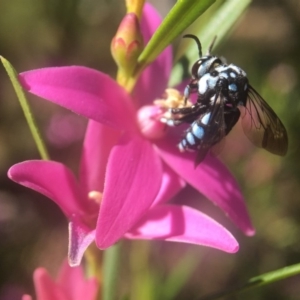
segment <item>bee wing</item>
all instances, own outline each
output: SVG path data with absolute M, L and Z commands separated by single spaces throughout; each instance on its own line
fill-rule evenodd
M 230 132 L 240 118 L 240 110 L 236 108 L 232 108 L 228 110 L 224 110 L 226 109 L 224 108 L 222 113 L 224 117 L 223 118 L 220 127 L 221 132 L 219 134 L 220 141 L 215 144 L 212 148 L 212 153 L 215 155 L 219 154 L 224 147 L 225 145 L 226 137 Z
M 205 127 L 205 134 L 202 141 L 199 145 L 197 154 L 195 162 L 195 166 L 199 165 L 203 160 L 210 149 L 211 149 L 214 155 L 219 154 L 223 148 L 225 143 L 224 138 L 226 134 L 225 131 L 226 126 L 224 120 L 224 100 L 222 96 L 216 94 L 214 104 L 211 109 L 209 119 Z M 200 122 L 203 118 L 208 113 L 206 113 L 199 117 Z
M 257 93 L 253 87 L 249 86 L 248 96 L 246 106 L 239 106 L 241 111 L 242 119 L 242 124 L 244 132 L 251 142 L 258 147 L 263 148 L 274 154 L 282 156 L 286 154 L 288 146 L 288 139 L 286 130 L 284 126 L 280 120 L 272 109 L 261 96 Z
M 222 104 L 220 104 L 215 117 L 215 123 L 214 125 L 215 129 L 215 133 L 211 133 L 215 135 L 215 139 L 211 141 L 213 145 L 212 146 L 211 151 L 213 155 L 217 156 L 223 149 L 225 145 L 226 127 L 224 116 L 224 104 L 222 100 Z
M 224 135 L 221 139 L 220 137 L 220 141 L 213 145 L 211 149 L 211 153 L 215 156 L 218 156 L 224 148 L 226 143 L 226 138 Z

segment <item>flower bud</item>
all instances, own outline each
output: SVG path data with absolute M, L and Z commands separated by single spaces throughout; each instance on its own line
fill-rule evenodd
M 136 65 L 137 58 L 143 49 L 143 40 L 140 28 L 138 17 L 133 13 L 127 13 L 123 19 L 120 24 L 116 34 L 112 41 L 111 46 L 111 51 L 114 59 L 118 66 L 120 70 L 125 76 L 129 77 L 132 73 Z

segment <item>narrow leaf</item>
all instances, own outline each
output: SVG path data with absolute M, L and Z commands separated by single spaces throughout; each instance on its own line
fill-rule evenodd
M 217 299 L 221 297 L 233 295 L 240 292 L 250 289 L 259 287 L 265 285 L 294 276 L 300 274 L 300 263 L 298 264 L 297 264 L 274 271 L 270 272 L 251 278 L 247 283 L 242 286 L 235 289 L 232 289 L 223 291 L 203 297 L 202 297 L 197 300 L 210 300 Z
M 29 105 L 22 87 L 19 82 L 18 79 L 18 74 L 8 60 L 7 61 L 4 57 L 0 56 L 1 61 L 9 77 L 18 98 L 21 106 L 23 110 L 24 114 L 30 130 L 36 145 L 42 159 L 48 160 L 49 158 L 48 152 L 44 143 L 42 139 L 39 131 L 35 121 Z
M 203 0 L 199 1 L 191 0 L 178 0 L 161 24 L 150 40 L 141 54 L 138 59 L 139 69 L 141 69 L 154 60 L 159 54 L 166 47 L 193 22 L 215 2 L 215 0 Z

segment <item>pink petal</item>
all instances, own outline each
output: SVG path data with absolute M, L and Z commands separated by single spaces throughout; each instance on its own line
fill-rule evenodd
M 8 177 L 14 181 L 24 186 L 34 190 L 48 197 L 58 205 L 67 217 L 70 217 L 74 214 L 83 214 L 91 210 L 95 209 L 95 205 L 92 201 L 88 203 L 82 200 L 88 198 L 83 196 L 74 176 L 70 170 L 67 167 L 60 163 L 52 161 L 33 160 L 29 161 L 26 161 L 16 164 L 9 169 L 8 173 Z
M 95 239 L 95 230 L 91 230 L 85 226 L 83 226 L 81 222 L 78 222 L 74 217 L 69 223 L 69 249 L 68 253 L 69 263 L 72 267 L 81 265 L 80 264 L 84 253 L 88 247 Z
M 140 106 L 150 104 L 156 99 L 160 97 L 163 93 L 168 83 L 172 66 L 172 48 L 173 47 L 169 46 L 157 57 L 155 61 L 148 66 L 143 72 L 137 83 L 134 93 L 134 96 L 138 99 Z M 145 45 L 149 41 L 151 37 L 161 23 L 162 19 L 154 7 L 150 4 L 146 3 L 144 7 L 143 13 L 141 21 L 141 26 L 143 34 Z
M 70 267 L 66 259 L 63 263 L 58 276 L 57 282 L 68 297 L 68 299 L 75 300 L 83 300 L 81 299 L 90 300 L 95 300 L 97 294 L 98 288 L 98 284 L 96 278 L 92 278 L 86 279 L 83 270 L 83 266 L 75 267 Z
M 58 67 L 39 69 L 21 73 L 19 77 L 21 83 L 25 89 L 34 94 L 71 110 L 86 117 L 117 129 L 123 129 L 132 130 L 135 128 L 135 124 L 129 116 L 133 117 L 133 109 L 130 98 L 123 88 L 120 87 L 115 81 L 105 74 L 89 68 L 77 66 L 71 66 L 69 67 Z
M 91 191 L 97 191 L 102 192 L 104 188 L 104 180 L 106 167 L 108 159 L 111 149 L 117 142 L 120 134 L 116 131 L 110 127 L 105 126 L 90 119 L 87 129 L 84 142 L 81 160 L 80 169 L 80 185 L 86 194 Z
M 63 292 L 59 287 L 52 279 L 44 268 L 39 268 L 34 271 L 34 276 L 33 274 L 36 294 L 37 296 L 37 300 L 68 300 L 67 296 Z
M 97 280 L 93 278 L 85 279 L 82 267 L 75 268 L 71 268 L 65 260 L 62 266 L 56 283 L 44 268 L 39 268 L 35 270 L 34 275 L 34 281 L 37 297 L 38 300 L 83 300 L 81 299 L 90 300 L 95 300 L 97 293 L 98 289 L 98 285 Z
M 158 151 L 162 159 L 176 172 L 191 185 L 221 208 L 229 217 L 246 235 L 253 235 L 255 231 L 251 223 L 247 210 L 244 199 L 237 182 L 225 166 L 216 158 L 210 155 L 207 155 L 204 161 L 196 168 L 194 167 L 195 153 L 180 153 L 173 142 L 165 140 L 158 143 Z
M 238 244 L 234 237 L 221 225 L 206 215 L 192 208 L 186 206 L 162 205 L 151 209 L 133 229 L 124 236 L 131 239 L 156 239 L 169 241 L 189 243 L 207 246 L 219 249 L 223 251 L 233 253 L 238 251 Z
M 23 295 L 21 300 L 32 300 L 32 297 L 29 295 Z
M 96 244 L 100 249 L 104 249 L 110 246 L 116 242 L 134 225 L 149 208 L 153 202 L 161 184 L 162 171 L 160 160 L 150 143 L 138 135 L 134 136 L 124 136 L 119 144 L 113 148 L 108 162 L 103 197 L 100 207 L 100 212 L 97 225 L 96 234 Z
M 172 170 L 168 165 L 164 164 L 163 169 L 163 175 L 160 189 L 151 207 L 153 207 L 164 202 L 166 202 L 173 198 L 178 192 L 186 186 L 186 185 L 185 181 Z

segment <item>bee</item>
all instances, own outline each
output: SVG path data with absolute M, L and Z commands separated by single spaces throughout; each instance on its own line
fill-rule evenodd
M 174 126 L 184 123 L 190 124 L 178 146 L 181 151 L 190 150 L 197 151 L 195 166 L 199 165 L 210 149 L 217 154 L 222 149 L 224 142 L 224 138 L 231 130 L 241 117 L 244 133 L 255 146 L 263 148 L 274 154 L 282 156 L 286 154 L 288 146 L 288 139 L 285 127 L 272 109 L 267 103 L 256 91 L 249 83 L 246 72 L 239 67 L 233 64 L 226 64 L 218 57 L 211 54 L 211 50 L 216 39 L 214 39 L 208 50 L 207 55 L 202 56 L 202 48 L 199 40 L 195 35 L 188 34 L 183 37 L 194 39 L 197 44 L 199 54 L 199 58 L 194 64 L 191 71 L 192 75 L 192 79 L 186 87 L 184 91 L 184 101 L 185 103 L 192 93 L 197 93 L 197 99 L 196 103 L 188 107 L 174 108 L 170 108 L 171 118 L 162 121 L 170 126 Z

